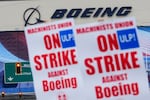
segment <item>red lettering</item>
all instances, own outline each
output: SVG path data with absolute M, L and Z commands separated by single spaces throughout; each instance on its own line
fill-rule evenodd
M 120 63 L 118 59 L 119 59 L 119 56 L 117 54 L 115 55 L 114 56 L 116 68 L 118 71 L 121 70 Z
M 50 81 L 49 83 L 50 87 L 49 85 L 50 90 L 53 90 L 51 91 L 55 90 L 55 87 L 54 84 L 55 86 L 54 82 Z M 48 81 L 47 82 L 48 84 Z M 48 90 L 49 90 L 49 89 L 48 88 Z
M 60 66 L 58 65 L 59 61 L 58 63 L 56 59 L 57 59 L 57 58 L 55 53 L 50 53 L 49 55 L 49 59 L 51 68 L 54 68 L 56 66 Z M 58 52 L 58 58 L 60 58 L 60 54 L 59 53 L 61 52 Z
M 32 33 L 32 29 L 29 29 L 27 30 L 28 34 Z
M 104 90 L 105 97 L 107 98 L 111 97 L 111 90 L 107 87 L 105 87 Z
M 137 65 L 138 59 L 136 56 L 137 56 L 137 52 L 135 51 L 136 52 L 132 52 L 131 55 L 132 60 L 132 64 L 134 68 L 139 68 L 140 66 L 138 63 Z
M 98 72 L 101 73 L 103 72 L 101 63 L 102 57 L 95 57 L 94 60 L 95 60 L 98 67 Z
M 118 28 L 130 27 L 134 25 L 133 22 L 134 21 L 127 21 L 123 22 L 115 23 L 115 28 L 119 29 Z
M 76 58 L 76 50 L 74 49 L 70 49 L 72 50 L 67 50 L 59 52 L 46 54 L 38 55 L 37 54 L 34 58 L 34 61 L 36 65 L 35 66 L 36 70 L 42 70 L 43 68 L 45 69 L 58 67 L 65 66 L 73 64 L 77 64 L 78 62 Z
M 77 86 L 77 81 L 76 77 L 69 78 L 65 78 L 61 77 L 61 78 L 54 81 L 52 79 L 51 81 L 45 80 L 42 81 L 43 90 L 44 92 L 57 90 L 70 88 L 74 89 L 77 88 L 78 84 Z
M 100 31 L 109 30 L 113 29 L 113 25 L 111 24 L 104 24 L 102 25 L 93 26 L 87 27 L 82 27 L 76 28 L 76 32 L 77 34 L 86 33 L 84 34 L 91 32 Z
M 28 34 L 31 34 L 41 32 L 48 31 L 56 29 L 56 25 L 54 24 L 52 25 L 45 26 L 37 27 L 30 29 L 27 30 Z
M 108 34 L 108 39 L 110 47 L 110 50 L 118 50 L 119 48 L 119 47 L 116 34 Z
M 71 59 L 70 61 L 68 54 L 69 56 L 68 52 L 69 53 L 67 50 L 66 52 L 62 52 L 63 61 L 64 65 L 71 65 Z
M 103 95 L 101 91 L 102 91 L 102 87 L 100 86 L 95 86 L 95 90 L 97 99 L 99 98 L 103 98 Z
M 120 56 L 122 63 L 122 68 L 124 69 L 128 69 L 126 68 L 131 69 L 132 67 L 132 66 L 130 62 L 129 61 L 129 53 L 124 53 L 126 54 L 121 53 L 123 54 L 120 54 Z
M 86 71 L 87 74 L 92 75 L 96 74 L 96 71 L 98 71 L 98 73 L 103 73 L 104 71 L 109 72 L 119 71 L 123 70 L 134 69 L 141 67 L 140 66 L 138 63 L 137 52 L 135 51 L 130 51 L 132 52 L 127 52 L 118 54 L 110 55 L 101 56 L 90 58 L 86 58 L 84 61 L 85 67 L 87 68 Z
M 98 47 L 101 52 L 105 52 L 109 50 L 112 50 L 110 51 L 119 49 L 119 47 L 117 39 L 116 34 L 108 34 L 107 37 L 103 35 L 98 36 L 97 39 Z
M 76 53 L 75 49 L 72 49 L 70 50 L 71 54 L 70 52 L 71 58 L 71 60 L 73 64 L 77 64 L 78 63 L 76 57 L 77 57 L 75 53 Z
M 40 56 L 35 56 L 34 59 L 34 61 L 36 65 L 35 66 L 36 70 L 42 70 L 42 63 L 40 61 Z
M 139 95 L 139 88 L 138 83 L 133 83 L 129 84 L 129 83 L 126 84 L 118 83 L 118 85 L 114 85 L 110 87 L 111 86 L 107 87 L 108 86 L 104 87 L 100 86 L 95 86 L 95 91 L 97 99 L 109 98 L 113 96 L 113 97 L 118 96 L 120 96 L 125 95 L 123 96 L 128 95 Z
M 48 64 L 47 59 L 48 55 L 47 54 L 43 54 L 43 56 L 42 54 L 40 58 L 40 56 L 36 56 L 34 57 L 34 61 L 36 65 L 35 66 L 36 70 L 42 70 L 42 68 L 41 57 L 42 57 L 44 62 L 43 65 L 45 69 L 48 69 L 48 65 L 47 62 Z
M 56 83 L 56 88 L 59 90 L 61 87 L 61 82 L 58 80 L 57 79 L 55 85 Z
M 85 65 L 88 69 L 86 71 L 87 74 L 91 75 L 95 74 L 95 70 L 94 66 L 91 65 L 92 62 L 93 64 L 93 60 L 94 59 L 89 58 L 85 59 L 84 63 Z
M 99 37 L 98 35 L 97 41 L 99 50 L 102 52 L 106 52 L 108 49 L 107 42 L 105 36 L 101 35 Z
M 42 81 L 43 89 L 44 93 L 45 92 L 49 90 L 48 86 L 48 82 L 45 80 Z
M 64 23 L 58 24 L 58 29 L 69 27 L 73 26 L 72 25 L 72 22 L 66 22 Z
M 106 72 L 115 71 L 115 65 L 113 64 L 113 60 L 112 56 L 104 56 L 104 61 L 106 69 Z
M 114 96 L 118 96 L 119 94 L 118 87 L 116 86 L 112 86 L 112 95 Z
M 64 76 L 68 74 L 68 69 L 61 69 L 63 70 L 52 71 L 48 72 L 48 76 L 49 78 L 53 77 Z
M 45 69 L 48 69 L 48 65 L 47 62 L 48 64 L 47 59 L 48 55 L 46 54 L 40 56 L 43 58 Z
M 64 66 L 73 64 L 77 64 L 78 63 L 76 59 L 75 49 L 73 49 L 69 51 L 70 50 L 68 50 L 60 52 L 57 53 L 59 55 L 55 55 L 57 54 L 55 53 L 51 53 L 49 57 L 50 57 L 50 63 L 52 68 L 59 66 L 63 66 L 62 65 Z
M 102 77 L 102 82 L 104 83 L 108 83 L 112 82 L 121 81 L 127 80 L 128 76 L 127 78 L 127 73 L 122 73 L 124 74 L 120 74 L 107 76 Z
M 58 33 L 56 34 L 52 34 L 51 36 L 49 35 L 45 35 L 43 41 L 44 39 L 45 48 L 49 50 L 51 50 L 53 48 L 61 48 L 61 45 Z

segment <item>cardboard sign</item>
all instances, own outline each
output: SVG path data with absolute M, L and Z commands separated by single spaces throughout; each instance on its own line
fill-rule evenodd
M 78 63 L 76 52 L 76 45 L 74 36 L 75 34 L 73 28 L 74 24 L 73 19 L 69 19 L 65 20 L 51 23 L 37 24 L 39 25 L 30 26 L 25 28 L 25 33 L 27 40 L 29 55 L 32 70 L 35 89 L 37 100 L 47 100 L 48 98 L 52 100 L 85 100 L 83 94 L 82 96 L 83 90 L 83 88 L 82 90 L 83 84 L 82 79 L 80 71 L 80 67 Z
M 80 67 L 81 70 L 84 75 L 84 81 L 85 85 L 84 92 L 86 95 L 86 100 L 133 100 L 133 99 L 137 100 L 141 100 L 144 98 L 148 98 L 149 96 L 149 92 L 148 81 L 146 73 L 145 66 L 143 60 L 142 52 L 141 52 L 137 34 L 137 31 L 134 18 L 130 18 L 126 19 L 123 19 L 112 21 L 92 23 L 90 24 L 80 25 L 76 27 L 77 38 L 76 39 L 78 55 L 79 55 Z

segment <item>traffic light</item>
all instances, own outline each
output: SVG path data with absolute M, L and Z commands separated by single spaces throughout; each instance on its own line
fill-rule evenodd
M 1 92 L 2 97 L 6 96 L 5 95 L 5 92 Z
M 16 65 L 16 72 L 17 74 L 21 74 L 22 72 L 22 67 L 20 62 L 17 62 Z

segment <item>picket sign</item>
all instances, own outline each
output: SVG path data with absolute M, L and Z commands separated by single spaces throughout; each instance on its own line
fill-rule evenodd
M 48 23 L 39 24 L 25 27 L 25 33 L 27 41 L 30 61 L 32 70 L 35 89 L 37 100 L 45 100 L 49 99 L 54 100 L 134 100 L 132 99 L 141 100 L 144 98 L 149 98 L 149 92 L 148 81 L 145 69 L 144 61 L 141 52 L 137 34 L 137 30 L 135 20 L 134 18 L 125 18 L 127 19 L 122 19 L 110 21 L 98 22 L 75 26 L 73 19 L 69 19 Z
M 68 20 L 56 21 L 58 22 L 40 24 L 26 27 L 25 29 L 25 33 L 27 40 L 29 55 L 29 59 L 30 59 L 33 76 L 34 83 L 37 100 L 49 100 L 47 99 L 54 100 L 85 100 L 83 95 L 84 91 L 82 88 L 83 86 L 83 80 L 82 76 L 80 72 L 80 67 L 78 63 L 76 52 L 76 48 L 75 37 L 74 38 L 75 33 L 73 29 L 74 24 L 74 20 L 72 19 L 66 19 Z
M 76 26 L 76 33 L 77 33 L 76 37 L 77 51 L 79 58 L 79 63 L 81 67 L 80 68 L 84 77 L 84 80 L 85 86 L 84 90 L 86 94 L 86 100 L 137 100 L 141 100 L 145 98 L 149 98 L 149 94 L 148 80 L 146 72 L 143 58 L 138 39 L 135 18 L 131 17 L 132 18 L 127 18 L 110 21 L 99 22 Z

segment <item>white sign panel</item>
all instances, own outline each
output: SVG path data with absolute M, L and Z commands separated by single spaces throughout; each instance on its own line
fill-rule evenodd
M 137 31 L 134 18 L 130 18 L 126 19 L 122 19 L 114 21 L 100 22 L 82 25 L 80 25 L 76 27 L 77 38 L 77 50 L 78 52 L 81 69 L 84 75 L 84 81 L 85 85 L 84 92 L 86 95 L 86 100 L 133 100 L 133 99 L 137 100 L 141 100 L 145 98 L 149 98 L 149 92 L 148 81 L 143 60 L 142 52 L 140 50 L 140 46 L 138 40 Z
M 81 74 L 80 73 L 76 52 L 76 45 L 75 41 L 74 36 L 75 35 L 73 29 L 74 23 L 73 19 L 67 19 L 67 20 L 50 23 L 40 24 L 35 25 L 31 26 L 25 28 L 25 33 L 27 40 L 29 55 L 31 65 L 33 74 L 33 78 L 34 82 L 36 97 L 37 95 L 37 100 L 48 100 L 46 99 L 55 100 L 85 100 L 83 94 L 82 96 L 83 91 L 82 87 L 83 87 Z

